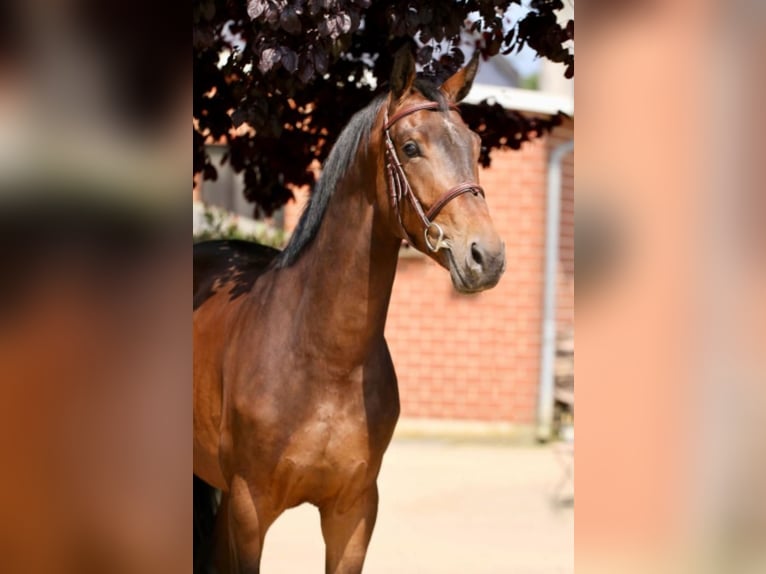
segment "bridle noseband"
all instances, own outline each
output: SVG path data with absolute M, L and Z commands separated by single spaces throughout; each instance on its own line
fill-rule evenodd
M 390 129 L 393 124 L 404 117 L 421 110 L 437 110 L 441 108 L 440 104 L 436 102 L 423 102 L 400 110 L 389 119 L 387 109 L 384 118 L 384 136 L 386 147 L 386 168 L 388 175 L 391 204 L 401 228 L 410 244 L 415 245 L 402 220 L 401 203 L 403 196 L 407 197 L 424 226 L 424 237 L 427 248 L 432 252 L 436 252 L 440 249 L 450 247 L 444 239 L 444 232 L 440 225 L 433 221 L 438 214 L 450 201 L 467 192 L 471 192 L 476 196 L 480 195 L 484 198 L 484 190 L 478 183 L 472 182 L 462 183 L 450 189 L 443 195 L 426 211 L 412 190 L 398 156 L 390 134 Z M 433 228 L 438 234 L 433 244 L 430 239 L 429 232 Z M 451 109 L 458 110 L 457 106 L 450 104 Z

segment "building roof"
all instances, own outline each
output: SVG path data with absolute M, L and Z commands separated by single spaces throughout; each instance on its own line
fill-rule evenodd
M 574 101 L 572 97 L 554 93 L 534 90 L 529 90 L 512 87 L 475 83 L 469 93 L 463 101 L 470 104 L 477 104 L 484 100 L 495 101 L 505 108 L 521 112 L 528 112 L 555 115 L 559 112 L 574 116 Z

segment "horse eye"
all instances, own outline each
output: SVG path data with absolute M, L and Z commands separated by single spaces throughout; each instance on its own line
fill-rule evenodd
M 412 142 L 408 142 L 403 146 L 403 150 L 408 157 L 413 158 L 419 156 L 419 149 L 416 143 Z

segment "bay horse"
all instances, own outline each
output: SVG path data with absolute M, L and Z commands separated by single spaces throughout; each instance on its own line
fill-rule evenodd
M 306 502 L 318 506 L 326 549 L 325 571 L 334 574 L 360 573 L 376 518 L 378 502 L 377 479 L 384 453 L 392 437 L 400 409 L 396 374 L 383 333 L 402 239 L 446 268 L 458 292 L 476 292 L 496 285 L 505 268 L 504 245 L 494 229 L 478 178 L 479 137 L 464 124 L 455 106 L 469 91 L 478 67 L 477 55 L 439 87 L 417 76 L 411 52 L 405 48 L 396 53 L 389 90 L 351 118 L 332 148 L 306 208 L 284 252 L 241 241 L 212 241 L 194 246 L 194 389 L 195 561 L 197 571 L 210 572 L 207 563 L 217 561 L 217 572 L 259 573 L 264 538 L 270 525 L 285 510 Z M 213 534 L 202 527 L 216 513 L 211 489 L 222 491 Z M 205 554 L 204 540 L 216 538 L 216 549 Z

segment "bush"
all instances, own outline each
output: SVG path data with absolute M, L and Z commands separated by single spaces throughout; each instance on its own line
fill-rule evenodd
M 280 249 L 285 246 L 289 237 L 284 230 L 260 221 L 250 222 L 246 225 L 237 217 L 223 210 L 205 206 L 202 212 L 204 223 L 200 224 L 193 232 L 193 242 L 221 239 L 234 239 L 254 242 Z

